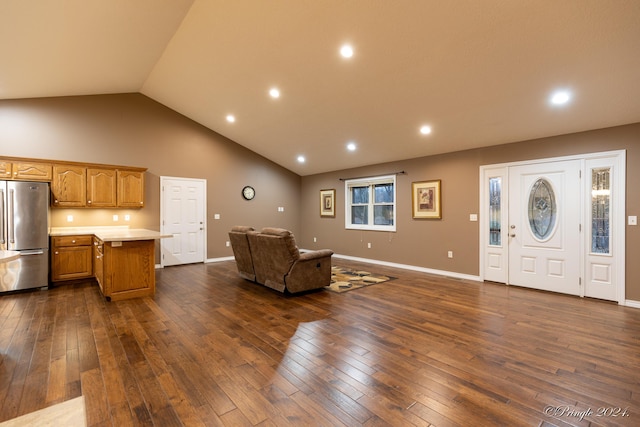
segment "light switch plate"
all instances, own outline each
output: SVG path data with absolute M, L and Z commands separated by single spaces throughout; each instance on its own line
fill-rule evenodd
M 469 220 L 473 222 L 478 221 L 478 215 L 476 214 L 470 214 L 469 219 Z
M 637 216 L 629 216 L 628 219 L 628 225 L 637 225 Z

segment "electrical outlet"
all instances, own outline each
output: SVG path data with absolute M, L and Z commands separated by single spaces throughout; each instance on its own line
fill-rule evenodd
M 453 258 L 453 251 L 448 251 L 448 252 L 447 254 L 448 258 Z
M 125 216 L 124 214 L 124 220 L 126 221 L 130 221 L 130 217 L 131 219 L 130 215 L 126 214 Z
M 74 220 L 74 219 L 73 215 L 67 215 L 67 222 L 73 222 Z
M 629 216 L 628 219 L 628 225 L 637 225 L 637 216 Z
M 284 207 L 278 207 L 278 212 L 284 212 Z
M 230 241 L 226 241 L 226 247 L 230 247 Z
M 371 243 L 367 243 L 367 246 L 370 250 L 371 246 L 372 248 Z
M 216 213 L 215 215 L 214 213 L 214 220 L 219 220 L 221 218 L 220 214 Z
M 119 220 L 119 216 L 116 214 L 114 214 L 113 217 L 113 221 L 116 222 Z
M 317 242 L 317 238 L 315 236 L 313 239 L 314 244 L 315 243 Z

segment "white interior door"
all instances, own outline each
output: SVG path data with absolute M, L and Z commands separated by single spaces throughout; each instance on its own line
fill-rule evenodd
M 204 261 L 206 229 L 205 218 L 206 181 L 196 179 L 161 177 L 161 226 L 163 234 L 171 234 L 174 238 L 161 240 L 162 252 L 162 265 L 167 266 L 200 262 Z
M 506 232 L 509 243 L 509 272 L 508 283 L 515 285 L 556 292 L 577 295 L 582 295 L 580 279 L 582 246 L 581 239 L 581 162 L 577 160 L 570 160 L 510 167 L 508 201 L 509 208 L 508 228 Z

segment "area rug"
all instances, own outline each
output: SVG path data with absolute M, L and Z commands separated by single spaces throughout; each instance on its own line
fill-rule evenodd
M 394 277 L 386 276 L 377 274 L 367 271 L 350 269 L 339 266 L 332 266 L 332 273 L 330 285 L 325 287 L 325 289 L 335 292 L 341 293 L 356 289 L 358 289 L 372 285 L 386 282 L 395 279 Z

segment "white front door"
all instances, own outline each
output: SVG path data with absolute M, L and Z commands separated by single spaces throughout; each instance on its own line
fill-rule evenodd
M 480 228 L 480 269 L 481 279 L 539 289 L 615 301 L 625 304 L 625 229 L 626 153 L 622 150 L 535 161 L 481 166 L 480 171 L 481 221 Z
M 581 296 L 580 262 L 582 249 L 581 238 L 581 164 L 579 160 L 573 160 L 509 167 L 509 181 L 508 206 L 509 214 L 507 236 L 509 247 L 509 284 Z
M 162 266 L 203 262 L 205 249 L 205 194 L 206 181 L 197 179 L 161 177 L 161 226 L 163 234 L 171 234 L 174 238 L 162 239 Z

